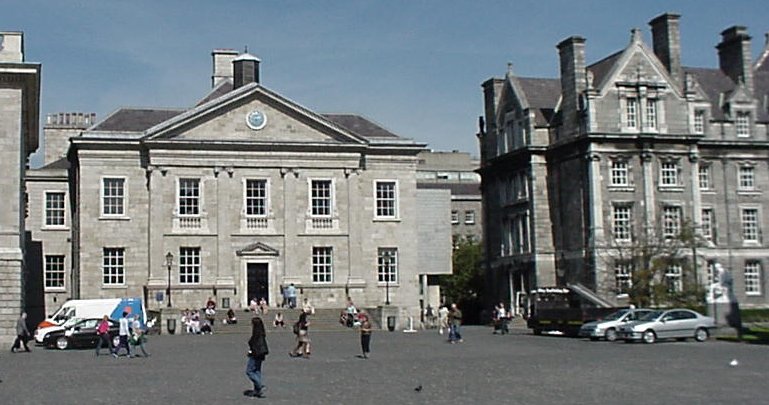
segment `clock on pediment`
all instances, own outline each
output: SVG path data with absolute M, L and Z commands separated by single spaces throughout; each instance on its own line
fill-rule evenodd
M 267 117 L 263 111 L 257 110 L 252 110 L 247 114 L 246 118 L 246 122 L 249 128 L 255 130 L 259 130 L 265 127 L 267 122 Z

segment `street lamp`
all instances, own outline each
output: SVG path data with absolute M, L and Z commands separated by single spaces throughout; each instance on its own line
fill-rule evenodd
M 166 293 L 167 299 L 167 308 L 171 308 L 172 304 L 171 303 L 171 271 L 173 263 L 174 255 L 169 251 L 165 256 L 168 274 L 168 281 Z

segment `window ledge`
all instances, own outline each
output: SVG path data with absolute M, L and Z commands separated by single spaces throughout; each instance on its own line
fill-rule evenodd
M 393 218 L 385 217 L 375 217 L 374 219 L 373 217 L 373 222 L 401 222 L 401 218 L 397 217 Z
M 658 191 L 663 192 L 683 192 L 686 188 L 682 186 L 667 186 L 659 185 L 658 187 Z
M 760 296 L 763 294 L 760 292 L 745 292 L 746 297 L 747 296 L 754 297 Z
M 105 289 L 126 289 L 129 287 L 126 285 L 102 285 L 102 288 Z
M 116 221 L 127 221 L 131 219 L 129 216 L 121 215 L 117 215 L 113 216 L 109 215 L 101 215 L 97 218 L 101 221 L 115 220 Z
M 43 231 L 68 231 L 70 230 L 69 226 L 59 226 L 43 225 L 40 229 Z
M 762 194 L 761 190 L 738 190 L 737 193 L 738 195 L 743 196 L 759 196 Z
M 745 247 L 761 247 L 761 243 L 758 241 L 743 241 L 742 246 Z
M 49 293 L 60 293 L 67 292 L 67 291 L 66 287 L 45 287 L 44 290 L 44 292 Z
M 628 185 L 626 186 L 611 185 L 609 186 L 608 187 L 608 191 L 621 192 L 634 192 L 636 187 Z

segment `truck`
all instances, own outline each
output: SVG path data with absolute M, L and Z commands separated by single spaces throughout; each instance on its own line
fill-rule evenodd
M 586 287 L 580 284 L 570 284 L 565 287 L 542 287 L 530 292 L 528 298 L 527 326 L 531 329 L 536 336 L 546 332 L 553 332 L 570 336 L 577 336 L 582 325 L 587 322 L 598 320 L 620 309 L 596 294 Z

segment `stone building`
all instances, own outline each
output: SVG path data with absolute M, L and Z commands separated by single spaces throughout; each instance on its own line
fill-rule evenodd
M 683 283 L 707 283 L 717 262 L 732 271 L 736 293 L 743 306 L 767 307 L 768 240 L 762 236 L 769 220 L 769 150 L 769 103 L 769 46 L 754 63 L 751 54 L 751 39 L 745 27 L 735 26 L 723 31 L 717 48 L 719 68 L 687 67 L 682 65 L 678 14 L 665 14 L 651 20 L 652 47 L 644 43 L 639 30 L 633 29 L 628 46 L 590 65 L 585 60 L 586 39 L 577 36 L 564 39 L 557 47 L 560 59 L 560 79 L 518 77 L 509 69 L 504 78 L 493 78 L 483 83 L 485 113 L 480 124 L 481 168 L 484 201 L 487 268 L 492 298 L 508 299 L 520 309 L 525 293 L 539 286 L 582 284 L 609 301 L 620 302 L 632 279 L 626 263 L 606 260 L 606 248 L 632 242 L 644 230 L 657 229 L 666 237 L 675 236 L 688 220 L 706 242 L 696 250 L 697 276 L 693 279 L 682 278 L 681 267 L 671 266 L 664 275 L 671 289 L 680 289 Z
M 425 151 L 418 154 L 419 161 L 417 169 L 417 188 L 422 189 L 442 189 L 449 190 L 451 194 L 451 214 L 450 218 L 452 238 L 455 243 L 462 240 L 479 242 L 482 238 L 482 208 L 480 186 L 480 176 L 475 172 L 478 168 L 480 162 L 466 153 L 456 151 L 448 152 Z
M 433 201 L 433 208 L 448 215 L 450 203 L 416 187 L 417 155 L 426 145 L 399 136 L 356 114 L 317 114 L 261 85 L 258 58 L 228 50 L 213 51 L 212 91 L 190 109 L 146 108 L 121 108 L 90 126 L 91 114 L 52 115 L 45 129 L 47 165 L 31 172 L 28 188 L 37 211 L 46 219 L 52 207 L 45 199 L 64 193 L 64 224 L 54 234 L 40 218 L 32 222 L 32 233 L 42 240 L 45 263 L 63 260 L 64 280 L 52 265 L 44 269 L 48 306 L 57 294 L 75 298 L 143 296 L 149 308 L 199 308 L 211 296 L 223 307 L 245 307 L 251 298 L 266 298 L 271 306 L 281 303 L 281 288 L 292 284 L 318 308 L 342 308 L 348 296 L 360 307 L 392 306 L 402 316 L 415 315 L 430 290 L 428 275 L 450 272 L 451 239 L 448 226 L 436 222 L 441 215 L 422 215 L 424 201 Z M 435 263 L 419 256 L 424 250 L 438 253 Z M 64 234 L 69 236 L 70 250 L 58 251 Z M 436 229 L 431 235 L 419 235 L 418 229 Z
M 3 198 L 0 208 L 0 347 L 10 346 L 16 335 L 15 329 L 16 321 L 27 305 L 25 294 L 29 274 L 26 270 L 24 261 L 25 243 L 25 212 L 24 173 L 30 154 L 37 149 L 38 143 L 40 80 L 41 64 L 25 62 L 23 36 L 22 32 L 0 32 L 0 167 L 3 174 L 0 178 L 0 194 Z

